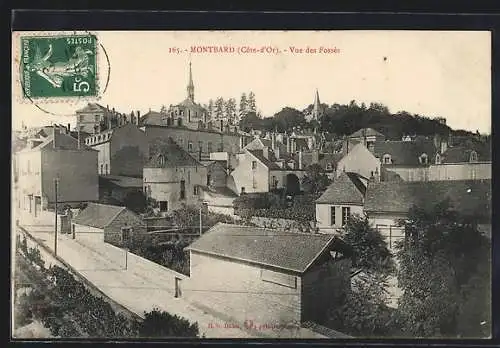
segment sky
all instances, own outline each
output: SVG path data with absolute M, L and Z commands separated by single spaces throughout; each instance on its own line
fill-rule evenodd
M 321 102 L 346 104 L 353 100 L 366 103 L 377 102 L 387 105 L 391 112 L 405 111 L 432 117 L 446 117 L 449 127 L 489 133 L 491 126 L 491 40 L 489 32 L 431 31 L 207 31 L 195 32 L 151 31 L 97 31 L 97 36 L 103 48 L 98 51 L 98 71 L 102 94 L 97 102 L 121 112 L 159 110 L 164 105 L 175 104 L 185 99 L 189 65 L 191 60 L 195 90 L 195 100 L 203 104 L 218 97 L 239 99 L 242 93 L 255 92 L 257 109 L 265 116 L 271 116 L 287 105 L 302 110 L 313 103 L 316 88 L 319 92 Z M 13 106 L 12 127 L 18 130 L 23 122 L 28 126 L 41 126 L 52 122 L 75 125 L 74 111 L 88 102 L 79 100 L 39 101 L 34 104 L 22 98 L 17 63 L 19 56 L 19 37 L 27 33 L 15 32 L 13 42 Z M 230 52 L 190 52 L 192 47 L 225 46 Z M 272 47 L 271 53 L 247 53 L 249 47 L 257 49 Z M 292 54 L 292 47 L 303 50 Z

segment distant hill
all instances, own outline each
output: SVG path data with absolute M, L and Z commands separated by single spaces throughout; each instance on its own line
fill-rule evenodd
M 474 135 L 470 132 L 462 130 L 453 130 L 438 119 L 416 114 L 412 114 L 404 111 L 392 114 L 386 106 L 378 103 L 371 103 L 368 107 L 364 103 L 360 104 L 352 100 L 349 104 L 336 104 L 330 105 L 322 104 L 323 116 L 319 121 L 319 131 L 335 134 L 339 136 L 351 134 L 362 128 L 372 128 L 384 134 L 388 139 L 399 140 L 405 135 L 430 135 L 439 134 L 447 137 L 450 133 L 456 135 Z M 258 129 L 264 131 L 292 131 L 294 127 L 307 128 L 313 128 L 311 124 L 306 121 L 305 116 L 312 111 L 312 104 L 302 111 L 286 106 L 272 117 L 260 118 L 253 113 L 242 118 L 239 125 L 243 129 Z

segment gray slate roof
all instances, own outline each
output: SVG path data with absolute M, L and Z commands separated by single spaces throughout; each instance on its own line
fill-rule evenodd
M 219 223 L 185 249 L 236 260 L 269 266 L 299 273 L 304 273 L 315 260 L 327 250 L 334 247 L 334 241 L 339 241 L 334 235 L 326 234 L 309 234 L 285 232 L 279 230 L 229 224 Z
M 358 175 L 354 173 L 342 173 L 327 189 L 316 201 L 316 203 L 339 204 L 355 204 L 362 205 L 364 200 L 366 189 L 364 185 L 360 180 Z
M 118 206 L 95 203 L 89 203 L 87 207 L 74 218 L 73 221 L 76 224 L 98 228 L 103 228 L 113 221 L 121 211 L 128 209 L 122 206 Z
M 163 141 L 152 144 L 150 148 L 151 158 L 145 167 L 150 168 L 172 168 L 176 167 L 199 166 L 203 165 L 181 147 L 170 137 L 165 141 Z M 164 162 L 162 165 L 160 160 L 160 156 L 164 156 Z
M 435 155 L 437 151 L 432 140 L 420 140 L 416 141 L 377 141 L 374 145 L 374 153 L 376 157 L 381 158 L 386 154 L 391 155 L 392 163 L 394 165 L 416 166 L 420 166 L 419 157 L 424 153 L 428 155 L 428 164 L 435 163 Z
M 480 218 L 480 220 L 489 223 L 491 222 L 491 197 L 492 191 L 491 184 L 491 180 L 450 180 L 452 181 L 402 182 L 391 182 L 369 183 L 367 188 L 364 211 L 368 213 L 373 212 L 399 213 L 404 214 L 408 213 L 412 205 L 427 206 L 449 198 L 454 208 L 459 212 L 465 215 L 474 215 Z

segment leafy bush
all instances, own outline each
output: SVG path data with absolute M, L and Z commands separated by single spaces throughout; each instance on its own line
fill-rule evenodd
M 160 310 L 156 308 L 149 312 L 145 312 L 145 318 L 142 322 L 138 324 L 137 330 L 140 337 L 198 337 L 199 333 L 198 323 L 192 324 L 187 320 Z

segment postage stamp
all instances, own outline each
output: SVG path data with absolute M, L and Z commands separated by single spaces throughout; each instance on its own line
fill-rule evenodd
M 98 73 L 96 56 L 98 44 L 96 35 L 90 34 L 81 34 L 77 35 L 43 36 L 21 36 L 21 85 L 23 97 L 31 99 L 44 98 L 79 97 L 97 96 L 98 92 Z

